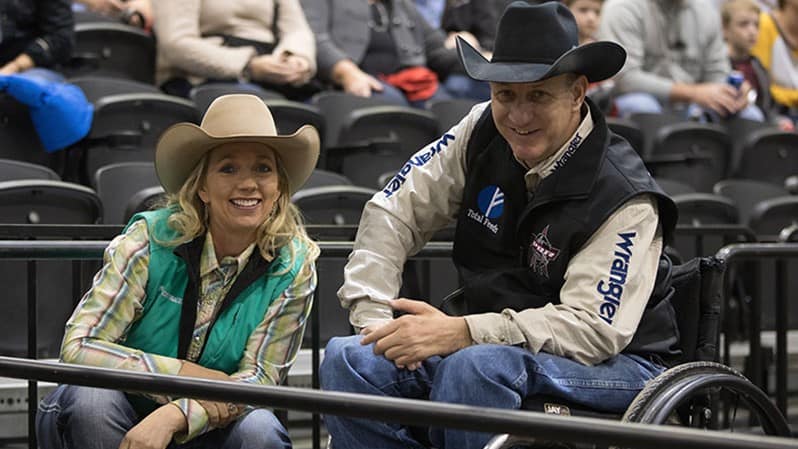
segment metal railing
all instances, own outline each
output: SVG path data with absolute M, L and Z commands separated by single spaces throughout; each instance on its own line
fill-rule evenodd
M 780 411 L 786 416 L 787 410 L 787 392 L 788 362 L 787 339 L 789 303 L 786 290 L 787 275 L 786 258 L 798 258 L 798 243 L 744 243 L 730 245 L 720 249 L 716 255 L 719 259 L 724 260 L 729 268 L 734 263 L 744 260 L 776 259 L 775 280 L 775 295 L 776 371 L 776 404 Z M 751 368 L 748 377 L 753 383 L 767 391 L 766 380 L 762 378 L 762 369 L 763 361 L 761 343 L 762 298 L 757 295 L 751 302 L 749 336 L 750 358 L 750 364 Z M 729 288 L 728 276 L 724 276 L 722 283 L 725 293 Z
M 507 433 L 546 440 L 604 444 L 635 448 L 676 447 L 683 449 L 796 449 L 796 439 L 736 434 L 674 427 L 618 422 L 592 418 L 548 415 L 544 413 L 457 405 L 420 400 L 392 398 L 369 395 L 272 386 L 259 386 L 230 381 L 226 382 L 39 361 L 6 357 L 0 357 L 0 374 L 7 376 L 156 394 L 163 394 L 239 403 L 361 418 L 412 425 L 428 426 L 432 423 L 441 427 L 496 433 Z

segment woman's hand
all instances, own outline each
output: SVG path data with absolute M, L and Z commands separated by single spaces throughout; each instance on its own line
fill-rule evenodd
M 172 404 L 167 404 L 158 408 L 127 432 L 118 449 L 165 449 L 168 445 L 176 433 L 183 432 L 187 429 L 187 423 L 185 417 L 180 409 L 176 406 Z
M 87 6 L 91 10 L 103 14 L 109 15 L 118 13 L 125 8 L 124 3 L 120 0 L 79 0 L 79 2 Z
M 268 82 L 274 84 L 301 84 L 309 79 L 310 70 L 309 65 L 303 58 L 293 55 L 284 54 L 280 55 L 269 54 L 256 56 L 250 60 L 248 67 L 253 80 L 257 81 Z
M 144 20 L 144 23 L 138 23 L 138 16 L 133 16 L 136 23 L 130 23 L 133 25 L 146 29 L 151 29 L 154 21 L 151 0 L 128 0 L 124 6 L 125 9 L 134 11 L 140 13 Z
M 215 428 L 223 428 L 236 419 L 244 410 L 244 406 L 234 404 L 225 402 L 218 402 L 203 400 L 196 400 L 205 409 L 209 420 L 209 425 Z M 224 372 L 204 367 L 195 363 L 183 361 L 178 376 L 192 377 L 213 380 L 230 381 L 234 380 Z

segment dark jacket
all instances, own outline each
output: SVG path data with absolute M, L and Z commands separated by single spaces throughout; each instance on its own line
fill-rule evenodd
M 506 0 L 447 0 L 441 21 L 441 27 L 445 32 L 467 31 L 475 36 L 484 50 L 492 51 L 496 34 L 496 28 L 499 16 L 502 11 Z
M 0 65 L 4 65 L 23 53 L 31 57 L 37 67 L 49 68 L 60 63 L 64 63 L 70 58 L 74 42 L 74 25 L 70 0 L 0 0 Z
M 330 80 L 332 67 L 341 60 L 347 58 L 359 65 L 368 48 L 370 32 L 368 25 L 371 12 L 367 0 L 301 0 L 308 22 L 316 37 L 318 73 L 320 78 Z M 392 12 L 391 30 L 393 39 L 397 46 L 397 56 L 400 67 L 425 66 L 436 72 L 443 79 L 460 65 L 455 51 L 444 47 L 445 37 L 441 31 L 430 27 L 416 9 L 411 0 L 384 0 L 390 4 Z
M 484 194 L 485 186 L 496 186 L 503 194 L 504 209 L 496 226 L 496 238 L 480 238 L 482 225 L 477 221 L 467 219 L 468 209 L 463 207 L 456 229 L 453 258 L 461 276 L 465 280 L 464 297 L 468 314 L 538 308 L 550 303 L 557 304 L 569 262 L 611 214 L 632 198 L 644 194 L 651 194 L 657 199 L 660 221 L 665 241 L 671 240 L 677 217 L 676 206 L 655 183 L 637 154 L 625 140 L 609 132 L 601 113 L 592 105 L 594 128 L 564 165 L 543 180 L 531 196 L 528 192 L 523 178 L 524 170 L 515 160 L 505 140 L 498 134 L 488 107 L 476 127 L 469 143 L 467 156 L 470 169 L 463 196 L 463 204 L 475 204 Z M 665 362 L 677 355 L 678 332 L 670 299 L 669 277 L 659 276 L 632 342 L 624 351 L 649 356 L 656 356 Z M 602 304 L 599 315 L 609 323 L 622 296 L 611 292 L 621 291 L 626 279 L 626 265 L 632 253 L 620 251 L 603 292 L 606 304 Z M 664 257 L 661 264 L 663 273 L 669 272 L 670 262 Z M 618 247 L 632 250 L 623 244 L 623 235 Z

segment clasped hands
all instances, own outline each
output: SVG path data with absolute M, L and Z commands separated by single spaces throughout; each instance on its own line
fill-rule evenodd
M 251 59 L 248 65 L 252 79 L 256 81 L 262 81 L 280 85 L 285 84 L 289 84 L 297 86 L 304 84 L 310 80 L 311 76 L 310 64 L 305 58 L 288 53 L 283 53 L 279 54 L 265 54 L 256 56 Z
M 472 341 L 469 329 L 463 317 L 453 317 L 445 314 L 426 302 L 401 298 L 390 302 L 392 309 L 406 313 L 392 320 L 364 328 L 361 332 L 363 345 L 374 344 L 374 353 L 385 357 L 394 362 L 397 367 L 412 370 L 419 368 L 422 362 L 433 355 L 445 356 L 471 345 Z

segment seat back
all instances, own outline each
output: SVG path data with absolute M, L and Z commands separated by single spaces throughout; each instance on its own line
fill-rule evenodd
M 173 124 L 180 122 L 198 123 L 198 115 L 193 103 L 182 98 L 161 94 L 143 94 L 122 94 L 103 97 L 96 103 L 94 119 L 88 139 L 84 142 L 86 154 L 84 159 L 83 176 L 89 179 L 103 166 L 119 162 L 142 161 L 153 161 L 155 146 L 162 133 Z
M 144 188 L 133 194 L 127 202 L 124 208 L 124 217 L 123 222 L 125 223 L 129 222 L 130 218 L 137 213 L 151 210 L 162 205 L 165 199 L 166 192 L 164 190 L 161 186 L 154 186 Z
M 85 75 L 98 75 L 131 79 L 149 84 L 154 84 L 156 47 L 153 36 L 136 27 L 119 23 L 107 22 L 84 22 L 75 24 L 75 45 L 71 61 L 61 70 L 69 77 Z
M 773 241 L 778 240 L 781 235 L 785 232 L 791 232 L 798 224 L 798 196 L 783 196 L 762 201 L 755 206 L 750 216 L 748 224 L 761 240 Z M 786 239 L 782 236 L 781 240 Z
M 633 121 L 629 119 L 611 117 L 607 117 L 606 122 L 608 127 L 613 133 L 617 134 L 627 140 L 635 151 L 641 156 L 643 152 L 645 143 L 643 132 L 640 127 Z
M 125 224 L 125 209 L 133 195 L 143 189 L 151 187 L 159 187 L 160 185 L 153 162 L 121 162 L 104 166 L 98 169 L 93 178 L 95 187 L 103 205 L 103 224 Z
M 654 142 L 652 152 L 644 158 L 649 168 L 654 172 L 655 176 L 669 178 L 685 182 L 701 192 L 711 192 L 714 184 L 726 177 L 731 153 L 729 139 L 724 129 L 717 125 L 704 124 L 688 122 L 665 125 L 658 130 Z
M 679 214 L 679 218 L 678 223 L 695 226 L 703 225 L 724 224 L 735 224 L 739 223 L 739 212 L 732 201 L 727 198 L 718 195 L 701 193 L 675 195 L 673 199 L 677 206 Z
M 357 225 L 366 202 L 377 192 L 373 189 L 353 186 L 326 186 L 305 189 L 301 189 L 292 196 L 292 202 L 300 209 L 307 224 L 341 225 L 350 224 Z
M 130 79 L 96 75 L 85 75 L 71 78 L 67 81 L 79 87 L 84 93 L 86 97 L 90 102 L 95 103 L 102 98 L 111 95 L 145 93 L 158 94 L 162 92 L 154 85 Z
M 93 224 L 98 222 L 101 215 L 101 203 L 92 190 L 78 185 L 50 180 L 0 181 L 0 222 L 14 224 L 36 223 L 47 224 Z M 37 291 L 37 354 L 41 357 L 57 357 L 64 331 L 64 325 L 87 284 L 91 276 L 81 276 L 82 263 L 66 261 L 36 261 Z M 24 281 L 27 277 L 27 266 L 29 262 L 23 261 L 0 260 L 0 284 L 4 286 L 2 301 L 4 322 L 0 329 L 0 355 L 27 356 L 27 285 Z
M 302 126 L 308 124 L 314 126 L 319 133 L 323 157 L 324 139 L 326 126 L 326 122 L 320 111 L 317 107 L 289 100 L 275 99 L 269 99 L 264 101 L 272 113 L 275 120 L 276 126 L 280 134 L 292 134 Z M 320 160 L 319 166 L 323 166 Z
M 664 112 L 662 113 L 634 113 L 629 116 L 629 120 L 635 123 L 640 129 L 643 136 L 643 147 L 639 152 L 644 158 L 652 153 L 654 146 L 654 142 L 659 129 L 667 125 L 684 122 L 687 120 L 683 117 L 672 112 Z
M 751 133 L 742 148 L 742 152 L 732 171 L 732 177 L 737 178 L 754 179 L 783 185 L 786 179 L 798 173 L 798 134 L 791 132 L 785 132 L 773 129 L 761 129 Z
M 30 179 L 51 180 L 60 180 L 60 176 L 51 169 L 41 165 L 25 162 L 7 159 L 0 159 L 0 182 L 7 181 Z
M 749 179 L 729 179 L 718 182 L 713 188 L 714 193 L 730 199 L 735 205 L 740 213 L 740 222 L 744 224 L 748 223 L 752 212 L 757 204 L 765 200 L 782 196 L 787 196 L 789 193 L 782 186 L 768 182 Z
M 0 92 L 0 158 L 24 161 L 52 167 L 55 157 L 45 151 L 31 120 L 28 107 L 4 92 Z
M 692 186 L 681 181 L 676 180 L 668 178 L 662 178 L 658 177 L 654 179 L 656 182 L 665 193 L 671 196 L 689 194 L 697 192 Z
M 351 186 L 353 185 L 352 181 L 342 174 L 320 169 L 314 169 L 309 178 L 302 188 L 304 190 L 318 187 L 333 186 Z
M 444 100 L 439 100 L 428 103 L 427 108 L 434 116 L 438 124 L 438 133 L 442 134 L 446 132 L 452 127 L 461 121 L 471 110 L 477 102 L 473 100 L 463 99 L 446 99 Z
M 343 125 L 349 121 L 349 115 L 356 110 L 369 107 L 391 105 L 389 101 L 374 97 L 362 97 L 353 95 L 338 91 L 323 91 L 313 96 L 310 103 L 318 108 L 325 119 L 326 123 L 326 127 L 324 140 L 326 143 L 327 147 L 334 147 L 339 145 L 339 135 Z
M 200 115 L 203 115 L 213 101 L 220 96 L 230 94 L 247 94 L 256 95 L 264 101 L 278 99 L 286 99 L 283 95 L 277 92 L 265 89 L 253 84 L 247 84 L 235 82 L 211 82 L 194 87 L 189 94 L 190 99 L 195 103 Z

